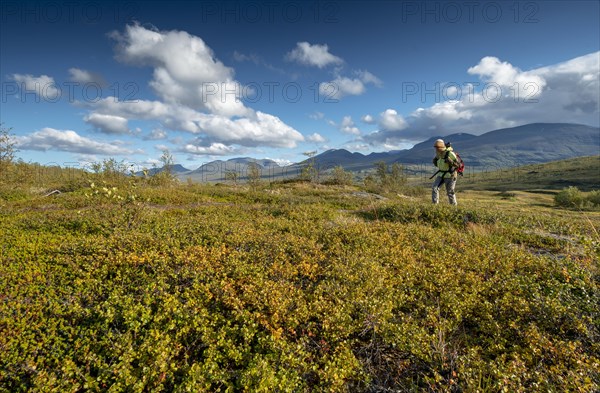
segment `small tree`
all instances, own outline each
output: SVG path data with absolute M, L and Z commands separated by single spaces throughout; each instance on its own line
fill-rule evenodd
M 227 181 L 231 181 L 233 184 L 237 186 L 237 183 L 239 176 L 238 172 L 234 170 L 226 170 L 225 175 L 225 180 Z
M 127 175 L 128 169 L 128 164 L 124 160 L 118 161 L 114 158 L 104 159 L 101 166 L 101 172 L 109 177 L 121 177 Z
M 365 189 L 370 192 L 378 192 L 380 191 L 378 183 L 375 178 L 372 174 L 370 174 L 365 177 L 363 181 Z
M 303 169 L 301 174 L 301 178 L 312 182 L 318 180 L 319 175 L 318 171 L 316 167 L 314 158 L 317 152 L 318 151 L 311 151 L 302 153 L 309 158 L 308 162 Z
M 379 181 L 379 185 L 383 187 L 388 181 L 388 171 L 387 164 L 383 161 L 379 161 L 375 163 L 376 167 L 376 177 L 377 177 Z
M 407 180 L 405 175 L 403 166 L 397 163 L 394 163 L 390 170 L 384 161 L 380 161 L 376 163 L 375 177 L 371 176 L 368 177 L 368 182 L 365 178 L 365 184 L 367 188 L 372 187 L 376 187 L 379 191 L 386 192 L 398 191 L 405 185 Z
M 165 149 L 160 159 L 161 163 L 163 164 L 163 168 L 162 172 L 166 178 L 171 179 L 173 178 L 172 168 L 174 164 L 174 158 L 167 148 Z
M 12 128 L 7 128 L 3 126 L 3 123 L 0 123 L 0 171 L 2 171 L 14 162 L 15 153 L 18 151 L 15 147 L 16 143 L 12 135 L 11 134 Z
M 154 164 L 153 167 L 153 171 L 154 173 L 151 178 L 149 183 L 153 185 L 162 186 L 167 186 L 172 184 L 176 180 L 175 175 L 173 172 L 174 159 L 172 155 L 167 148 L 165 149 L 159 160 L 162 166 L 159 170 Z
M 406 185 L 407 179 L 404 173 L 404 167 L 398 163 L 392 164 L 390 178 L 391 184 L 391 188 L 398 189 Z
M 261 174 L 261 169 L 259 165 L 255 163 L 250 163 L 248 167 L 247 173 L 248 181 L 249 185 L 254 188 L 258 186 L 260 184 Z
M 330 184 L 341 185 L 348 185 L 352 184 L 352 174 L 344 170 L 344 169 L 340 164 L 333 169 L 329 181 Z
M 102 173 L 102 169 L 103 167 L 102 162 L 97 161 L 89 164 L 90 169 L 94 172 L 94 174 L 98 175 Z

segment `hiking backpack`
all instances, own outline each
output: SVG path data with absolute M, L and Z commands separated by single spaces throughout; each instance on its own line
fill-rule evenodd
M 463 176 L 463 174 L 465 167 L 464 162 L 460 156 L 457 152 L 453 150 L 453 152 L 455 155 L 457 159 L 456 164 L 450 163 L 448 160 L 449 151 L 446 151 L 445 157 L 444 158 L 447 163 L 452 167 L 454 167 L 454 169 L 450 171 L 455 171 L 461 176 Z M 451 145 L 451 144 L 452 143 L 448 142 L 445 144 L 447 148 L 452 146 Z

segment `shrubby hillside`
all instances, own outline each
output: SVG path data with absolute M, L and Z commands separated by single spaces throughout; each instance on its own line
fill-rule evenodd
M 462 191 L 459 184 L 459 207 L 431 206 L 422 193 L 389 188 L 376 195 L 357 185 L 321 185 L 309 181 L 218 185 L 178 184 L 167 177 L 133 178 L 106 170 L 97 174 L 64 172 L 55 168 L 35 177 L 36 168 L 18 163 L 0 185 L 0 349 L 0 390 L 8 392 L 45 391 L 290 391 L 467 391 L 592 391 L 600 389 L 599 302 L 600 213 L 595 208 L 556 207 L 552 195 L 530 192 Z

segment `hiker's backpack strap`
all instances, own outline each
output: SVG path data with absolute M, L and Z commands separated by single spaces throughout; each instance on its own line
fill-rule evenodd
M 449 157 L 450 151 L 448 150 L 446 150 L 444 157 L 445 162 L 448 163 L 449 163 Z
M 446 164 L 448 164 L 449 168 L 448 172 L 452 174 L 457 168 L 458 166 L 458 162 L 456 161 L 450 161 L 448 157 L 449 157 L 450 151 L 448 150 L 446 150 L 444 157 Z
M 432 179 L 439 173 L 443 174 L 441 176 L 443 179 L 446 174 L 447 173 L 452 173 L 452 171 L 448 170 L 450 171 L 443 171 L 439 170 L 435 172 L 429 179 Z
M 437 174 L 441 172 L 440 170 L 436 171 L 429 179 L 433 179 Z

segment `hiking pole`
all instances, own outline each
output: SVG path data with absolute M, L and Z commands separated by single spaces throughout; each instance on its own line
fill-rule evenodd
M 429 179 L 430 179 L 430 180 L 434 178 L 440 171 L 441 173 L 441 170 L 436 171 Z

